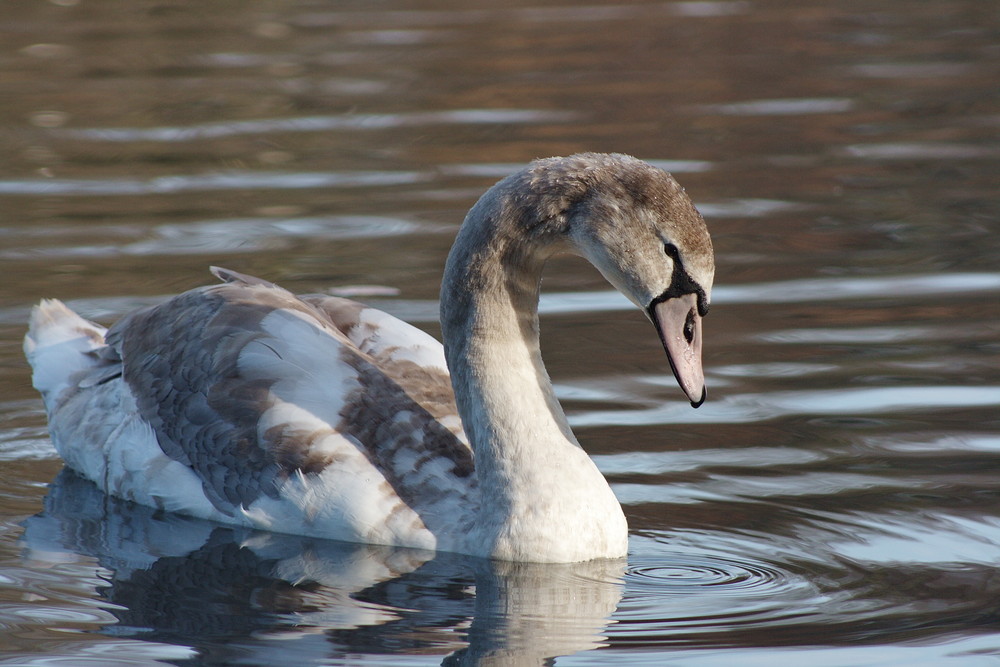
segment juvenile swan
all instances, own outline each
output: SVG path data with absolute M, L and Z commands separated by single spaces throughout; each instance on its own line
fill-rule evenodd
M 701 361 L 702 319 L 708 309 L 714 274 L 713 251 L 705 223 L 682 189 L 669 174 L 625 155 L 582 154 L 536 161 L 490 188 L 469 212 L 447 260 L 441 293 L 442 346 L 427 334 L 377 309 L 330 296 L 296 296 L 266 281 L 216 268 L 221 284 L 199 288 L 126 316 L 108 330 L 81 318 L 57 300 L 46 300 L 34 309 L 24 347 L 47 410 L 52 440 L 67 464 L 110 494 L 169 511 L 269 530 L 359 542 L 444 550 L 513 561 L 569 562 L 626 555 L 627 525 L 619 502 L 570 429 L 540 358 L 537 307 L 541 272 L 549 256 L 571 252 L 586 258 L 653 321 L 679 384 L 695 408 L 706 398 Z

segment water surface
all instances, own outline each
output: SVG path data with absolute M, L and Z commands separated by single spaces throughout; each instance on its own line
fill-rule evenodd
M 642 664 L 988 665 L 1000 663 L 1000 150 L 1000 11 L 982 0 L 838 0 L 580 3 L 520 0 L 502 7 L 482 2 L 135 2 L 58 0 L 7 6 L 1 23 L 0 200 L 0 560 L 0 665 L 276 664 Z M 716 243 L 718 275 L 705 337 L 709 401 L 695 412 L 682 398 L 649 323 L 578 259 L 555 259 L 546 275 L 541 306 L 544 356 L 575 429 L 624 504 L 632 532 L 628 561 L 561 566 L 491 564 L 463 557 L 257 534 L 161 514 L 106 497 L 61 467 L 19 347 L 31 303 L 53 295 L 105 324 L 129 310 L 208 281 L 210 263 L 260 275 L 296 291 L 352 294 L 436 333 L 436 298 L 443 259 L 464 212 L 489 185 L 533 158 L 583 150 L 630 152 L 673 172 L 703 211 Z

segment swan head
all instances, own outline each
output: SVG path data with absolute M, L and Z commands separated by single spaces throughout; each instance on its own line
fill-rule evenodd
M 702 319 L 709 309 L 714 273 L 714 255 L 706 224 L 680 185 L 666 172 L 635 158 L 619 154 L 586 153 L 538 160 L 491 187 L 470 210 L 449 256 L 442 285 L 441 319 L 450 368 L 465 356 L 464 331 L 478 311 L 469 304 L 474 292 L 519 294 L 521 310 L 537 307 L 538 283 L 546 259 L 553 254 L 568 252 L 586 257 L 615 287 L 647 314 L 656 328 L 677 381 L 695 408 L 706 399 L 702 364 Z M 505 272 L 516 265 L 516 281 Z
M 594 264 L 607 280 L 648 315 L 657 331 L 676 379 L 694 408 L 700 406 L 706 396 L 702 358 L 702 320 L 709 308 L 714 277 L 714 256 L 710 237 L 704 220 L 682 188 L 671 175 L 640 160 L 622 155 L 586 154 L 536 162 L 563 184 L 575 182 L 583 187 L 569 187 L 579 196 L 566 198 L 564 230 L 572 250 Z

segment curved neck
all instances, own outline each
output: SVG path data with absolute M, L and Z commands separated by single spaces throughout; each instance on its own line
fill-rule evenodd
M 575 439 L 555 395 L 540 356 L 537 308 L 540 277 L 546 259 L 563 246 L 565 237 L 550 225 L 538 224 L 526 227 L 516 215 L 496 214 L 496 208 L 484 215 L 478 204 L 466 219 L 447 262 L 441 297 L 442 326 L 446 355 L 459 410 L 474 452 L 480 507 L 468 551 L 479 555 L 517 561 L 571 561 L 623 556 L 627 548 L 627 526 L 619 504 L 603 476 Z
M 563 562 L 623 556 L 627 549 L 627 526 L 621 507 L 601 473 L 573 436 L 540 357 L 537 305 L 541 275 L 546 260 L 557 252 L 571 249 L 563 200 L 558 191 L 546 198 L 530 192 L 522 180 L 531 176 L 526 172 L 507 179 L 488 191 L 468 213 L 447 260 L 441 295 L 441 320 L 446 356 L 461 418 L 474 452 L 479 494 L 479 510 L 466 552 L 505 560 Z
M 445 350 L 460 413 L 475 454 L 477 473 L 482 484 L 510 485 L 523 471 L 526 461 L 544 458 L 553 447 L 577 446 L 540 356 L 537 308 L 540 278 L 545 261 L 561 244 L 555 237 L 528 232 L 513 225 L 496 224 L 492 218 L 476 216 L 474 208 L 461 230 L 446 265 L 441 298 L 442 327 Z

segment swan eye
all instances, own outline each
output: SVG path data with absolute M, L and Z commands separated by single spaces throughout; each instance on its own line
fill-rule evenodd
M 672 243 L 668 242 L 664 244 L 664 250 L 665 254 L 673 260 L 676 261 L 679 259 L 679 251 L 677 247 Z

